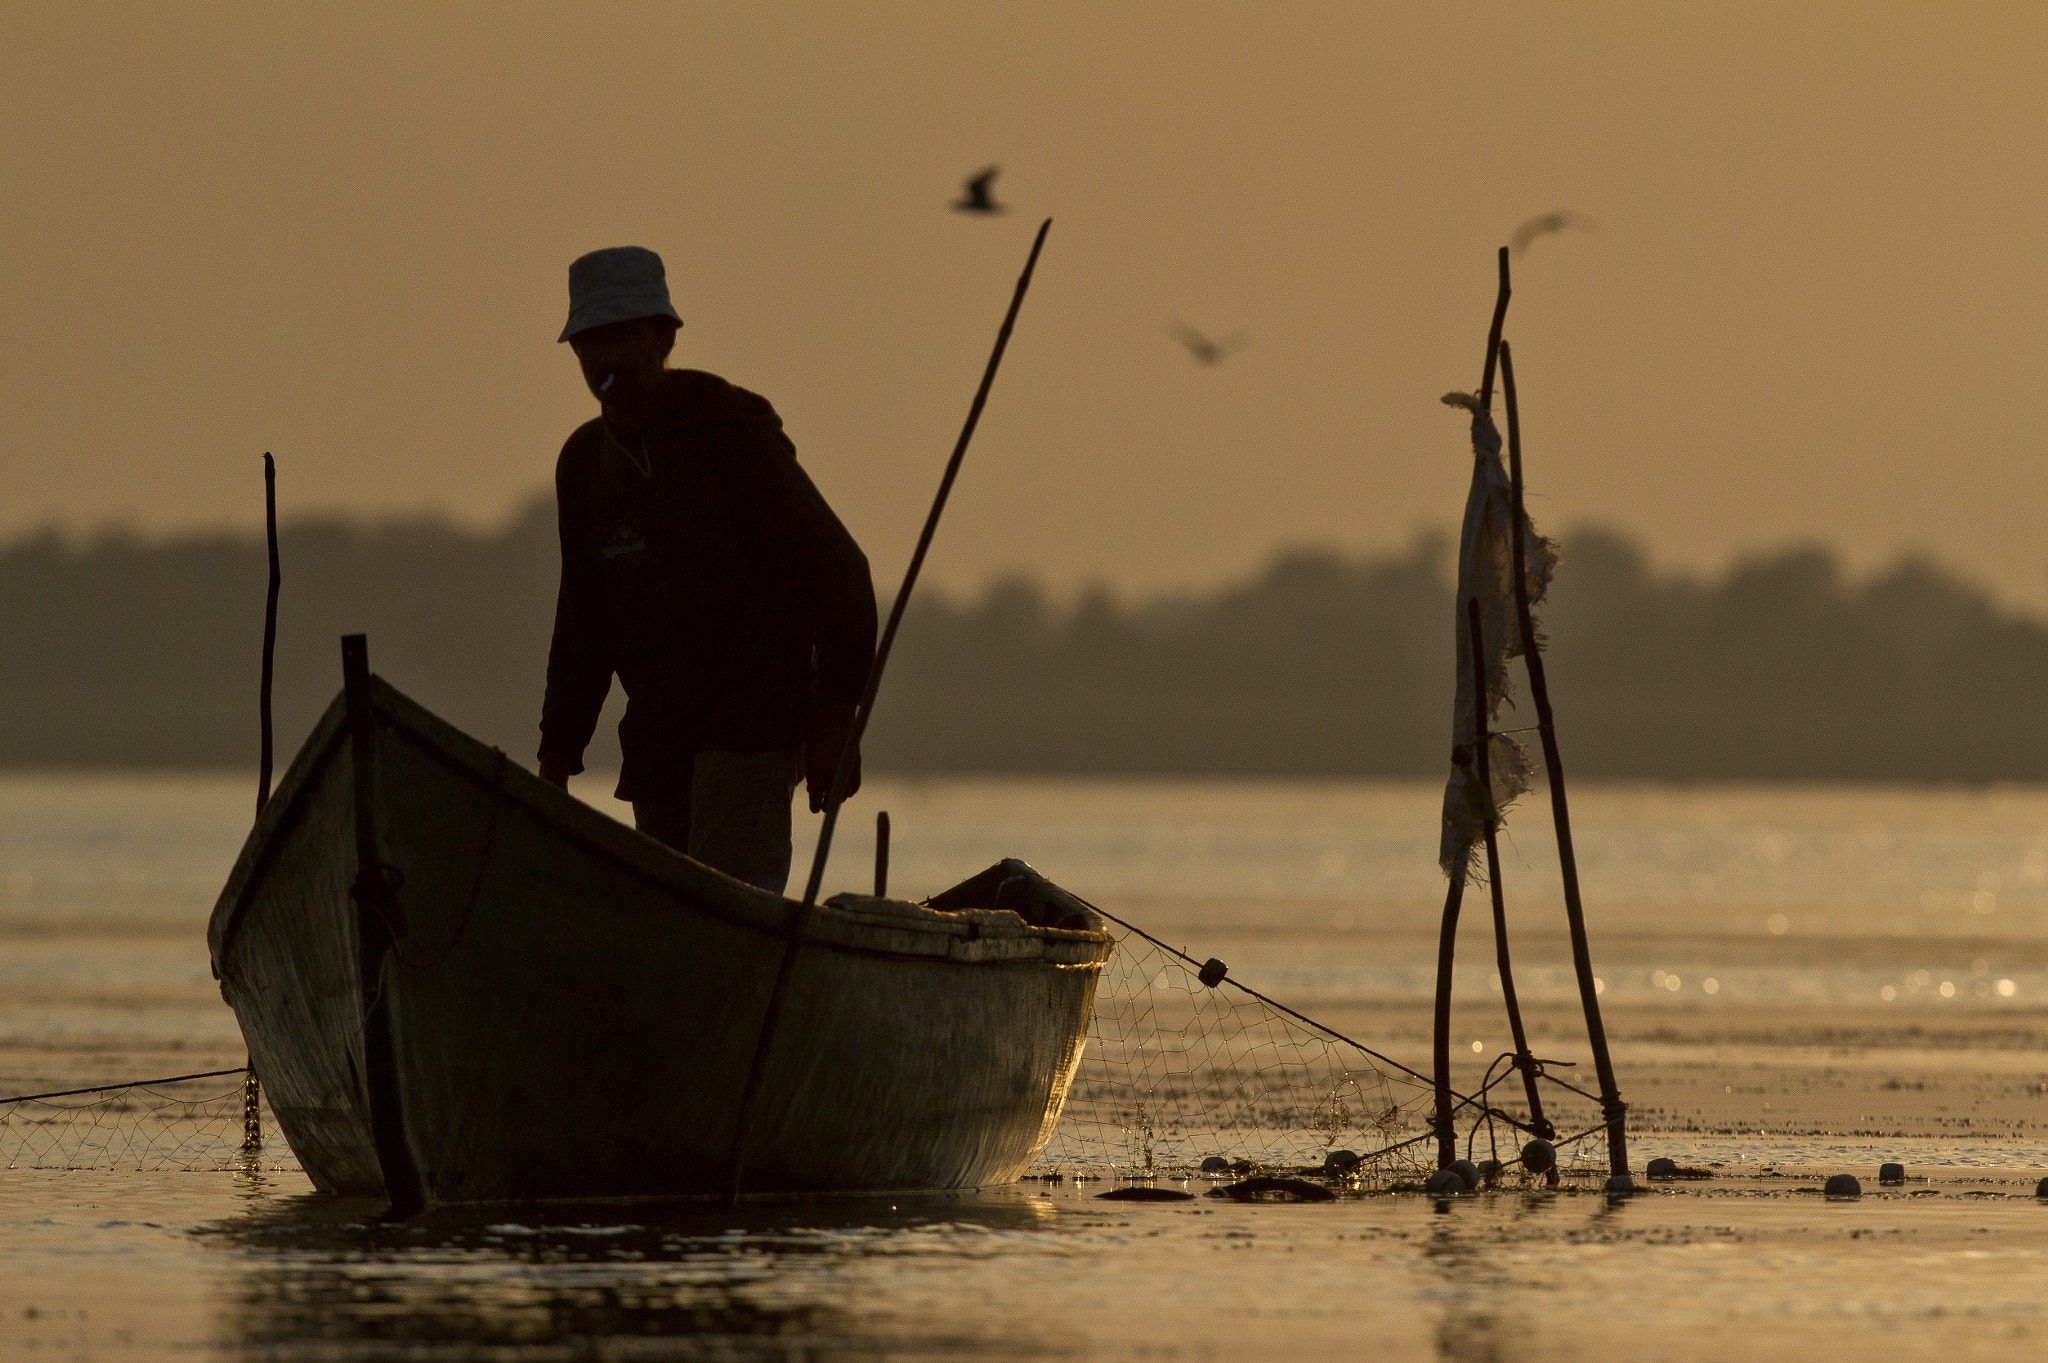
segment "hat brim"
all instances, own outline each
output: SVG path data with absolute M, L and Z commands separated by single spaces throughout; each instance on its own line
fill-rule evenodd
M 558 343 L 566 342 L 576 335 L 605 325 L 647 317 L 662 317 L 672 320 L 680 328 L 682 320 L 667 299 L 650 299 L 644 290 L 636 290 L 611 292 L 582 300 L 571 310 L 566 324 L 558 339 Z

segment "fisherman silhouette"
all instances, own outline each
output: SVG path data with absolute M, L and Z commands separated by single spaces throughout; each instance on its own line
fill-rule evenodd
M 1241 334 L 1235 335 L 1220 342 L 1214 341 L 1185 323 L 1176 321 L 1172 326 L 1172 332 L 1197 362 L 1205 366 L 1213 366 L 1231 354 L 1244 348 L 1246 343 Z
M 876 611 L 866 558 L 797 461 L 794 445 L 769 401 L 707 372 L 668 367 L 680 323 L 658 254 L 637 246 L 586 253 L 569 266 L 570 313 L 562 334 L 601 413 L 571 434 L 556 467 L 562 572 L 541 717 L 540 775 L 560 787 L 579 771 L 615 676 L 627 692 L 617 796 L 632 803 L 636 828 L 707 865 L 775 894 L 786 885 L 791 855 L 791 797 L 802 782 L 818 812 L 837 778 L 875 649 Z M 857 749 L 847 752 L 848 796 L 858 787 Z
M 957 211 L 972 213 L 993 214 L 1006 211 L 1006 207 L 993 201 L 992 185 L 999 172 L 1000 167 L 990 166 L 964 182 L 964 196 L 950 205 Z

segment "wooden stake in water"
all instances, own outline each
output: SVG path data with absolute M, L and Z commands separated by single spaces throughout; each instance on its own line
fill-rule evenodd
M 1533 1134 L 1547 1140 L 1554 1138 L 1554 1130 L 1544 1117 L 1537 1082 L 1537 1069 L 1526 1038 L 1511 966 L 1497 834 L 1498 820 L 1491 793 L 1489 717 L 1487 713 L 1483 633 L 1478 598 L 1467 598 L 1467 614 L 1475 698 L 1475 755 L 1477 780 L 1487 804 L 1483 828 L 1496 942 L 1497 964 L 1515 1052 L 1515 1066 L 1521 1071 Z
M 280 583 L 274 461 L 270 452 L 263 455 L 264 465 L 268 554 L 268 581 L 259 693 L 260 751 L 259 764 L 259 791 L 256 808 L 259 817 L 269 798 L 273 760 L 272 692 L 273 662 Z
M 1523 654 L 1537 715 L 1548 777 L 1574 961 L 1607 1127 L 1611 1177 L 1627 1177 L 1626 1106 L 1620 1098 L 1598 1002 L 1598 983 L 1593 975 L 1570 826 L 1565 780 L 1545 672 L 1527 596 L 1525 553 L 1526 516 L 1518 405 L 1509 343 L 1503 339 L 1498 350 L 1508 423 L 1511 491 L 1515 524 L 1512 536 L 1514 588 Z
M 1457 927 L 1467 875 L 1465 859 L 1461 857 L 1452 871 L 1441 922 L 1433 1027 L 1433 1072 L 1435 1095 L 1435 1114 L 1433 1124 L 1439 1151 L 1439 1168 L 1447 1167 L 1457 1158 L 1453 1092 L 1450 1080 L 1450 1048 L 1449 1036 L 1453 965 Z
M 890 821 L 887 811 L 879 811 L 877 817 L 875 862 L 874 895 L 879 898 L 886 896 L 889 864 Z
M 1463 860 L 1452 872 L 1443 914 L 1440 938 L 1434 1025 L 1436 1112 L 1434 1124 L 1439 1146 L 1439 1167 L 1448 1166 L 1456 1157 L 1456 1141 L 1449 1071 L 1449 1018 L 1456 930 L 1467 874 Z M 1505 314 L 1511 297 L 1509 250 L 1504 246 L 1499 250 L 1497 296 L 1490 327 L 1479 399 L 1482 409 L 1490 409 Z M 1483 686 L 1477 694 L 1484 697 Z
M 1502 341 L 1504 318 L 1511 296 L 1509 248 L 1503 245 L 1498 252 L 1498 282 L 1496 303 L 1490 327 L 1483 378 L 1479 399 L 1482 409 L 1490 411 L 1498 354 Z
M 728 1173 L 727 1204 L 736 1205 L 741 1186 L 752 1110 L 765 1072 L 802 943 L 813 914 L 840 809 L 851 774 L 850 755 L 858 752 L 860 740 L 870 719 L 883 672 L 906 607 L 991 388 L 1052 221 L 1048 218 L 1038 231 L 960 435 L 952 453 L 880 639 L 850 731 L 836 765 L 804 897 L 790 921 L 784 953 L 763 1020 L 754 1055 L 738 1107 Z
M 270 797 L 273 760 L 272 683 L 280 575 L 275 487 L 275 464 L 270 452 L 263 453 L 264 466 L 268 560 L 268 582 L 259 689 L 259 790 L 256 803 L 256 814 L 260 817 Z M 249 1058 L 244 1090 L 244 1158 L 253 1160 L 260 1155 L 262 1139 L 260 1112 L 260 1083 Z

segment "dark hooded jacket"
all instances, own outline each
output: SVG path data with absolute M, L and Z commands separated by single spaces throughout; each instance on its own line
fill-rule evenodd
M 594 419 L 571 434 L 556 470 L 562 572 L 543 708 L 541 757 L 562 756 L 578 772 L 615 672 L 629 697 L 619 731 L 623 758 L 618 798 L 645 799 L 685 788 L 696 751 L 763 751 L 804 742 L 818 703 L 857 702 L 875 651 L 876 610 L 866 558 L 799 465 L 778 416 L 765 399 L 701 371 L 670 371 L 666 400 L 644 432 L 628 437 Z

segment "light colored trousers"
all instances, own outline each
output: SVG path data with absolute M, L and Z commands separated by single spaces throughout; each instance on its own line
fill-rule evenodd
M 792 858 L 791 802 L 804 768 L 804 746 L 751 753 L 701 751 L 694 756 L 688 788 L 670 795 L 632 802 L 637 829 L 707 865 L 761 889 L 780 894 L 787 884 Z

